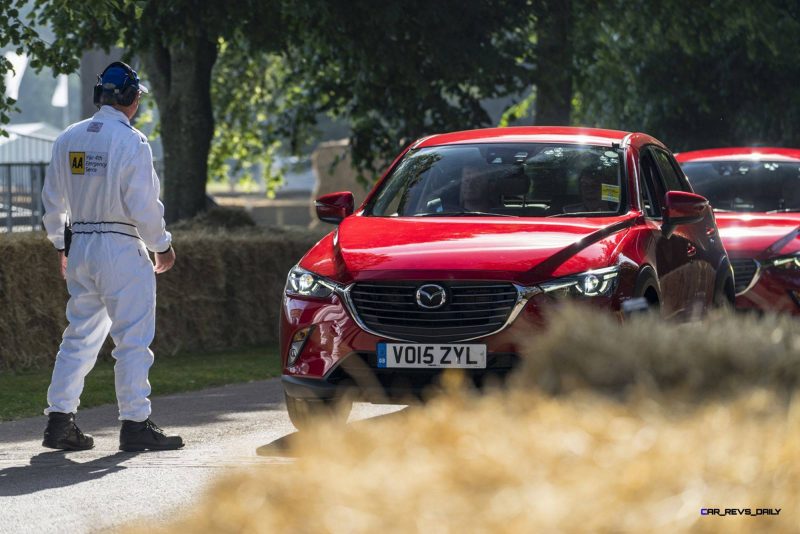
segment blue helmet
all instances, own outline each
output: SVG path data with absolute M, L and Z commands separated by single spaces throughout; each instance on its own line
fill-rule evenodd
M 94 88 L 94 104 L 99 107 L 105 104 L 117 104 L 125 106 L 131 105 L 138 93 L 149 93 L 147 87 L 140 83 L 137 73 L 128 64 L 118 61 L 110 64 L 98 77 L 98 81 Z

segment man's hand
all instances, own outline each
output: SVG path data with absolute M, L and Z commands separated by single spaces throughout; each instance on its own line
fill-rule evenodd
M 176 255 L 173 247 L 170 247 L 166 252 L 162 253 L 155 253 L 155 267 L 154 269 L 157 274 L 160 274 L 166 272 L 172 268 L 174 264 L 176 259 Z
M 66 279 L 66 275 L 67 263 L 68 260 L 66 256 L 64 251 L 58 251 L 59 262 L 59 266 L 60 274 L 63 279 Z

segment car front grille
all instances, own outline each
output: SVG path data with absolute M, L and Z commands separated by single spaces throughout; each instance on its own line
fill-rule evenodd
M 519 297 L 516 287 L 510 283 L 474 282 L 437 282 L 445 291 L 447 296 L 446 303 L 438 309 L 424 309 L 416 302 L 416 291 L 425 283 L 417 282 L 370 282 L 355 284 L 350 291 L 350 298 L 358 318 L 369 329 L 375 333 L 392 338 L 420 342 L 452 342 L 480 337 L 499 330 L 506 322 Z
M 749 287 L 758 271 L 758 265 L 754 259 L 742 258 L 740 259 L 730 259 L 734 272 L 734 282 L 735 290 L 737 294 L 742 292 Z

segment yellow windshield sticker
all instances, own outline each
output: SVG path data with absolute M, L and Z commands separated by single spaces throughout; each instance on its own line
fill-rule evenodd
M 81 175 L 85 174 L 85 152 L 69 152 L 69 160 L 71 172 L 73 174 L 77 174 Z
M 620 199 L 620 186 L 611 184 L 607 184 L 603 183 L 601 190 L 601 199 L 604 201 L 616 202 L 618 203 Z

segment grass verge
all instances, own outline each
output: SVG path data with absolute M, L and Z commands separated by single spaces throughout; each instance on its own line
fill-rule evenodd
M 161 359 L 157 357 L 150 373 L 150 380 L 154 396 L 196 390 L 220 385 L 258 380 L 278 376 L 280 372 L 280 361 L 276 346 L 271 346 L 239 350 L 207 353 L 185 353 Z M 46 368 L 16 372 L 0 372 L 0 422 L 41 414 L 46 405 L 46 395 L 53 368 Z M 116 402 L 114 387 L 113 359 L 100 360 L 87 377 L 81 400 L 81 409 Z

